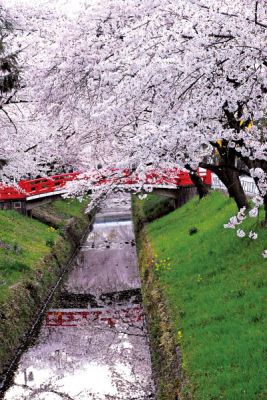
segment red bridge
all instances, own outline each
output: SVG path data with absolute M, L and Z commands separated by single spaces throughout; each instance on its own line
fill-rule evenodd
M 108 326 L 116 326 L 117 323 L 120 322 L 127 324 L 135 323 L 142 321 L 143 312 L 143 308 L 141 306 L 137 306 L 129 309 L 112 310 L 112 309 L 103 311 L 101 310 L 93 311 L 83 310 L 76 311 L 70 310 L 61 310 L 51 311 L 47 313 L 46 318 L 43 325 L 49 327 L 75 327 L 88 324 L 90 322 L 97 321 L 104 324 Z
M 23 180 L 18 182 L 17 186 L 6 186 L 2 184 L 0 186 L 0 200 L 4 200 L 25 199 L 35 195 L 49 194 L 64 188 L 67 182 L 75 180 L 86 179 L 90 179 L 85 177 L 85 172 L 79 172 L 75 173 L 71 173 L 58 175 L 31 180 Z M 152 170 L 146 173 L 144 184 L 157 188 L 172 189 L 176 187 L 183 186 L 193 185 L 193 184 L 188 173 L 175 169 L 167 170 Z M 139 184 L 139 179 L 138 174 L 123 170 L 120 177 L 118 177 L 118 170 L 109 170 L 105 171 L 92 171 L 89 178 L 93 178 L 95 185 L 102 185 L 113 181 L 116 184 L 129 186 Z M 206 184 L 211 184 L 211 171 L 202 169 L 201 168 L 197 170 L 199 175 Z
M 188 173 L 174 168 L 167 170 L 151 170 L 146 173 L 145 178 L 141 180 L 137 173 L 131 173 L 127 170 L 121 170 L 115 169 L 86 172 L 80 172 L 64 174 L 30 180 L 24 180 L 20 181 L 16 184 L 8 186 L 0 183 L 0 209 L 17 211 L 24 215 L 31 216 L 32 209 L 48 203 L 62 199 L 62 194 L 66 192 L 66 183 L 71 181 L 86 180 L 90 180 L 92 184 L 97 186 L 109 183 L 113 183 L 127 192 L 137 193 L 151 193 L 157 195 L 166 196 L 174 199 L 174 208 L 180 207 L 196 195 L 196 191 Z M 206 184 L 211 184 L 211 171 L 199 168 L 197 172 Z M 140 182 L 144 184 L 141 189 L 137 187 Z

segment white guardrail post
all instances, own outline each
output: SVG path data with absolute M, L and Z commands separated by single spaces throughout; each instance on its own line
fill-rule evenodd
M 243 187 L 245 194 L 253 196 L 254 195 L 259 193 L 254 181 L 253 178 L 247 177 L 241 177 L 240 179 L 242 187 Z M 227 190 L 225 186 L 216 175 L 212 173 L 212 181 L 211 188 L 216 190 Z

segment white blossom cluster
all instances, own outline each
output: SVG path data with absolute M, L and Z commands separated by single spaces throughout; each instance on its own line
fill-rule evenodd
M 238 213 L 237 216 L 235 216 L 231 217 L 229 222 L 228 224 L 224 224 L 224 228 L 228 228 L 235 229 L 235 226 L 241 224 L 244 219 L 246 219 L 245 213 L 246 209 L 244 206 Z
M 235 229 L 236 225 L 240 225 L 243 221 L 243 220 L 247 218 L 245 215 L 246 208 L 245 207 L 241 209 L 240 210 L 236 216 L 231 217 L 228 223 L 224 224 L 224 228 L 228 228 Z M 255 196 L 252 200 L 254 204 L 254 206 L 248 213 L 251 218 L 254 218 L 258 216 L 259 208 L 263 203 L 263 199 L 259 196 Z M 241 238 L 246 236 L 246 232 L 244 230 L 238 229 L 237 232 L 237 236 Z M 257 239 L 258 235 L 256 232 L 250 231 L 248 235 L 250 239 L 254 239 L 253 240 Z M 267 256 L 267 250 L 264 250 L 266 251 L 262 254 L 265 259 Z

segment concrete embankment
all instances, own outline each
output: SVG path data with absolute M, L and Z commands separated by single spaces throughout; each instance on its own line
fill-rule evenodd
M 61 201 L 38 209 L 34 216 L 41 222 L 23 216 L 13 211 L 1 211 L 1 242 L 6 250 L 7 255 L 0 253 L 1 258 L 6 257 L 1 263 L 0 310 L 0 388 L 5 380 L 7 372 L 17 353 L 27 338 L 28 333 L 38 317 L 42 308 L 62 273 L 68 261 L 72 256 L 81 239 L 91 223 L 94 213 L 85 214 L 86 203 L 80 205 L 76 201 Z M 22 243 L 15 247 L 12 243 Z

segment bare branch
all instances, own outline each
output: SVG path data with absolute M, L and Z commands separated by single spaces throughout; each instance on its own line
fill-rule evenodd
M 257 18 L 258 6 L 258 0 L 255 2 L 255 24 L 261 26 L 265 28 L 267 28 L 267 25 L 262 23 L 258 22 Z
M 17 129 L 15 124 L 10 117 L 6 111 L 2 108 L 1 109 L 6 115 L 11 123 L 14 127 L 17 134 Z

